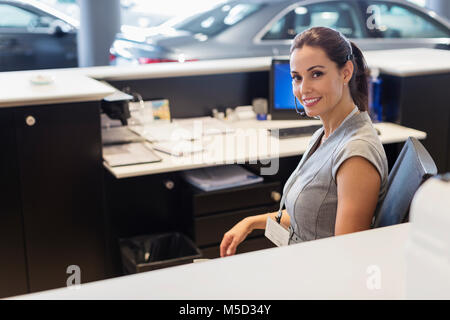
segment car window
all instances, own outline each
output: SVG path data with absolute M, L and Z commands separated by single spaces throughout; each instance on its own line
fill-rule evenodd
M 262 40 L 278 40 L 293 39 L 295 35 L 311 27 L 318 26 L 330 27 L 340 31 L 341 33 L 350 38 L 358 38 L 362 37 L 362 27 L 355 7 L 347 2 L 335 2 L 331 3 L 321 3 L 302 6 L 297 7 L 275 22 L 268 32 L 263 36 Z
M 0 4 L 0 27 L 5 28 L 48 28 L 55 19 L 53 17 L 46 15 L 40 15 L 22 8 L 11 5 L 5 4 Z
M 0 27 L 7 28 L 7 27 L 12 28 L 26 28 L 32 25 L 35 21 L 38 21 L 38 16 L 35 14 L 26 10 L 13 6 L 5 4 L 0 4 Z
M 368 19 L 367 27 L 369 28 L 373 27 L 379 31 L 373 34 L 377 37 L 390 38 L 435 38 L 448 37 L 450 36 L 450 32 L 447 28 L 418 11 L 406 7 L 401 5 L 393 4 L 382 1 L 368 1 L 368 11 L 371 15 Z
M 211 36 L 219 33 L 223 31 L 227 28 L 237 23 L 258 10 L 263 6 L 261 4 L 253 3 L 226 3 L 216 8 L 183 21 L 175 25 L 174 28 L 180 30 L 188 31 L 194 34 L 202 34 L 207 36 Z

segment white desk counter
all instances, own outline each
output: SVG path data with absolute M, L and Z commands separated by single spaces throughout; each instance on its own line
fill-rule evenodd
M 375 299 L 405 299 L 405 245 L 409 235 L 410 223 L 398 225 L 324 239 L 278 248 L 274 248 L 196 263 L 85 284 L 76 289 L 64 288 L 16 297 L 20 299 L 202 299 L 208 300 L 217 299 Z M 378 288 L 374 276 L 380 281 Z
M 65 70 L 76 70 L 82 74 L 100 80 L 118 80 L 163 78 L 183 76 L 215 74 L 225 73 L 242 72 L 270 71 L 272 57 L 254 57 L 256 58 L 224 59 L 183 63 L 163 63 L 147 65 L 131 66 L 114 66 L 71 69 Z M 364 55 L 367 63 L 370 68 L 377 68 L 384 73 L 404 77 L 425 74 L 436 74 L 450 72 L 450 50 L 445 50 L 422 48 L 383 50 L 364 51 Z M 277 57 L 288 59 L 288 56 Z
M 100 99 L 114 92 L 112 88 L 95 80 L 120 80 L 162 78 L 242 72 L 270 71 L 271 57 L 256 57 L 254 58 L 228 59 L 189 62 L 185 63 L 166 63 L 132 66 L 108 66 L 85 68 L 77 68 L 6 72 L 0 73 L 0 83 L 2 90 L 0 97 L 0 106 L 13 106 L 82 101 Z M 369 67 L 378 68 L 384 73 L 405 77 L 421 74 L 434 74 L 450 72 L 450 51 L 433 49 L 416 48 L 412 49 L 382 50 L 364 52 Z M 55 82 L 50 85 L 34 85 L 30 83 L 30 77 L 43 74 L 55 76 Z
M 0 107 L 20 106 L 50 104 L 79 102 L 88 101 L 98 101 L 115 92 L 115 89 L 110 86 L 81 74 L 63 73 L 53 73 L 53 71 L 34 71 L 32 72 L 6 72 L 0 73 L 0 85 L 2 89 L 0 92 Z M 54 78 L 52 83 L 48 84 L 33 84 L 31 81 L 32 77 L 40 74 L 45 75 L 52 75 Z
M 111 80 L 143 79 L 148 78 L 162 78 L 182 76 L 214 74 L 238 72 L 270 71 L 272 57 L 256 57 L 254 58 L 224 59 L 183 63 L 166 63 L 126 67 L 119 66 L 115 67 L 102 67 L 81 69 L 80 72 L 96 79 Z M 405 77 L 426 74 L 433 74 L 446 73 L 450 72 L 450 50 L 445 50 L 422 48 L 413 48 L 409 49 L 381 50 L 363 51 L 367 63 L 370 68 L 378 68 L 382 73 Z M 277 57 L 287 59 L 288 56 Z
M 443 50 L 423 48 L 415 48 L 413 49 L 381 50 L 379 51 L 368 51 L 364 52 L 365 57 L 369 67 L 378 68 L 383 73 L 403 77 L 437 74 L 450 72 L 450 50 Z
M 246 58 L 224 59 L 196 61 L 184 63 L 174 63 L 176 62 L 140 65 L 114 66 L 103 66 L 53 69 L 24 71 L 2 72 L 3 75 L 7 76 L 13 74 L 21 74 L 29 77 L 36 74 L 51 74 L 55 75 L 64 74 L 68 74 L 89 77 L 93 79 L 110 81 L 117 80 L 128 80 L 177 77 L 184 76 L 206 75 L 213 74 L 223 74 L 241 72 L 269 71 L 272 57 L 255 57 L 253 58 Z
M 304 126 L 315 124 L 320 124 L 320 120 L 292 120 L 264 121 L 251 120 L 232 123 L 236 130 L 234 134 L 214 136 L 210 139 L 214 139 L 207 144 L 207 150 L 203 153 L 180 157 L 171 156 L 165 153 L 154 151 L 162 158 L 162 162 L 116 167 L 111 167 L 104 163 L 104 166 L 117 178 L 123 178 L 182 170 L 186 170 L 217 165 L 240 163 L 284 157 L 302 155 L 306 150 L 310 136 L 285 139 L 279 139 L 272 137 L 258 136 L 264 140 L 268 140 L 262 145 L 268 147 L 255 147 L 252 152 L 250 147 L 239 149 L 236 142 L 239 138 L 239 136 L 252 131 L 256 133 L 258 129 L 278 128 Z M 426 139 L 426 133 L 391 123 L 378 123 L 374 126 L 379 129 L 381 134 L 380 138 L 383 144 L 396 143 L 405 141 L 410 136 L 419 139 Z

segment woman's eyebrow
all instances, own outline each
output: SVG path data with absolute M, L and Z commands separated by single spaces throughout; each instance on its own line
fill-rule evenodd
M 315 68 L 325 68 L 325 66 L 319 65 L 315 65 L 310 67 L 306 70 L 309 71 Z M 291 70 L 291 73 L 294 74 L 298 74 L 298 72 L 294 70 Z
M 314 68 L 326 68 L 324 66 L 320 65 L 314 65 L 316 66 L 312 66 L 306 70 L 308 71 L 312 70 Z

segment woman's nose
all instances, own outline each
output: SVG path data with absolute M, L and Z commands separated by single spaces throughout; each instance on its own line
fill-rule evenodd
M 311 87 L 308 81 L 304 81 L 300 84 L 299 88 L 300 92 L 302 95 L 307 94 L 311 92 Z

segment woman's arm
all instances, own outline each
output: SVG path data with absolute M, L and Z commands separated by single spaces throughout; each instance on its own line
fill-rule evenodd
M 276 216 L 278 215 L 278 211 L 270 213 L 264 214 L 248 217 L 243 220 L 248 219 L 251 225 L 252 229 L 251 232 L 255 229 L 265 229 L 266 225 L 267 217 L 270 217 L 269 216 L 274 220 L 276 220 Z M 290 225 L 290 218 L 285 209 L 284 208 L 280 224 L 287 229 Z
M 220 245 L 220 256 L 223 257 L 233 255 L 236 253 L 236 249 L 239 244 L 255 229 L 265 229 L 266 225 L 267 218 L 270 217 L 275 220 L 275 218 L 278 214 L 278 211 L 275 212 L 252 216 L 245 218 L 238 223 L 231 229 L 227 232 L 225 234 Z M 283 210 L 282 220 L 281 218 L 280 224 L 286 228 L 288 228 L 290 224 L 290 218 L 286 211 L 287 210 Z
M 336 175 L 338 202 L 335 229 L 335 235 L 337 235 L 366 230 L 370 228 L 374 212 L 377 204 L 381 181 L 381 177 L 377 170 L 369 161 L 362 157 L 356 156 L 348 159 L 342 163 Z

